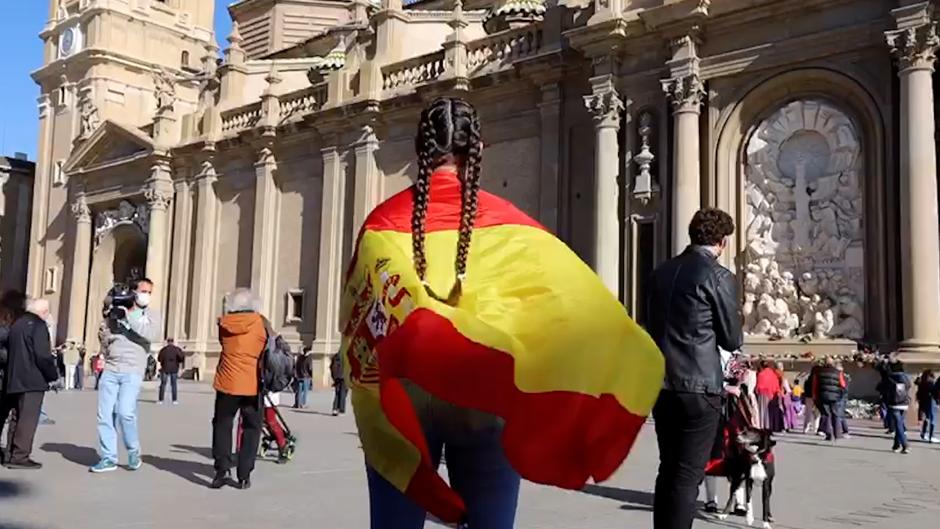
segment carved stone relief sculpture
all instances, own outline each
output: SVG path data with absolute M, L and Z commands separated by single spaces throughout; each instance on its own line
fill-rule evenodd
M 95 216 L 94 234 L 95 246 L 99 244 L 102 238 L 119 225 L 134 224 L 145 234 L 149 232 L 149 210 L 146 204 L 135 205 L 130 202 L 125 200 L 120 202 L 117 208 L 98 212 Z
M 802 100 L 787 104 L 756 126 L 746 146 L 744 193 L 745 213 L 744 323 L 746 334 L 774 339 L 825 339 L 839 338 L 859 340 L 864 336 L 864 247 L 862 190 L 860 180 L 863 169 L 858 130 L 847 115 L 832 104 L 821 100 Z

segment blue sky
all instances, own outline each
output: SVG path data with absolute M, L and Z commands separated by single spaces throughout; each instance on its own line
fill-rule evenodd
M 48 2 L 44 0 L 15 0 L 4 3 L 4 29 L 0 34 L 0 48 L 2 69 L 4 78 L 0 85 L 0 100 L 2 107 L 0 114 L 0 155 L 11 155 L 17 151 L 27 153 L 31 160 L 35 160 L 36 145 L 38 132 L 38 113 L 36 100 L 39 95 L 38 88 L 29 76 L 30 72 L 41 66 L 43 49 L 42 42 L 38 36 L 48 17 Z M 226 7 L 234 0 L 216 0 L 216 30 L 222 47 L 230 29 L 230 21 Z

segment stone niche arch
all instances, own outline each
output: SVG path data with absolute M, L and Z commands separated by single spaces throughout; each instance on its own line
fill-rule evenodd
M 102 320 L 102 311 L 104 297 L 115 281 L 125 281 L 142 277 L 146 265 L 147 245 L 147 236 L 138 224 L 127 221 L 119 223 L 100 235 L 93 253 L 89 284 L 85 336 L 86 347 L 90 354 L 95 354 L 99 349 L 97 337 L 98 328 Z
M 719 116 L 714 174 L 716 179 L 713 204 L 731 213 L 737 222 L 736 241 L 727 258 L 736 269 L 742 288 L 746 327 L 752 342 L 768 339 L 794 340 L 807 337 L 822 344 L 837 339 L 888 342 L 894 325 L 889 291 L 894 266 L 888 241 L 890 218 L 887 214 L 892 186 L 887 185 L 885 157 L 885 119 L 874 99 L 864 87 L 849 76 L 825 68 L 807 68 L 776 74 L 749 86 Z

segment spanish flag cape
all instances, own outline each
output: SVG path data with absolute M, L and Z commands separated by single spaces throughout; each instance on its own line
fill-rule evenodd
M 462 296 L 455 307 L 439 301 L 427 293 L 413 266 L 411 224 L 413 196 L 411 188 L 385 201 L 370 214 L 361 231 L 345 285 L 341 313 L 343 333 L 342 353 L 359 433 L 367 464 L 427 511 L 449 524 L 461 521 L 466 511 L 463 501 L 436 472 L 419 421 L 401 380 L 407 379 L 435 397 L 458 406 L 480 410 L 505 419 L 502 442 L 508 460 L 526 480 L 580 490 L 590 478 L 600 482 L 611 476 L 625 459 L 662 386 L 664 361 L 654 342 L 630 317 L 593 272 L 563 243 L 507 201 L 481 191 Z M 427 282 L 435 292 L 446 296 L 455 280 L 454 264 L 461 211 L 461 185 L 455 173 L 440 171 L 432 175 L 426 221 Z

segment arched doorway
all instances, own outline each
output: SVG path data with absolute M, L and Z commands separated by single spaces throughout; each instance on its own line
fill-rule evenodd
M 93 254 L 89 286 L 85 336 L 86 348 L 93 354 L 99 350 L 97 335 L 98 328 L 102 320 L 103 301 L 108 291 L 115 282 L 127 282 L 142 277 L 146 266 L 147 246 L 147 236 L 136 223 L 127 221 L 118 224 L 104 234 L 100 235 Z

